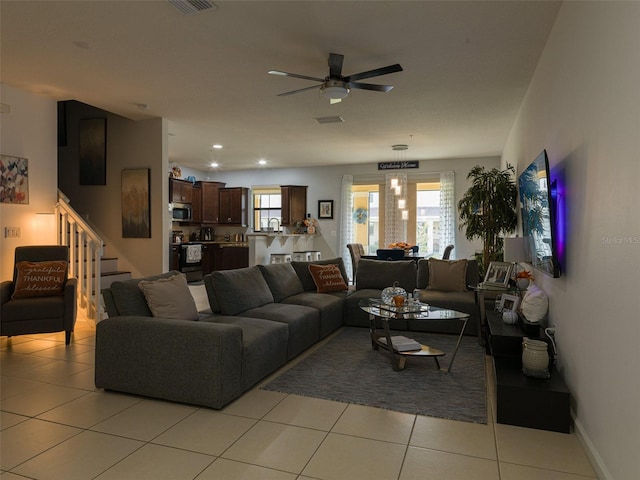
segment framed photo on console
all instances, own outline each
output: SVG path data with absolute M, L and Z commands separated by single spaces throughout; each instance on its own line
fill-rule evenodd
M 507 262 L 500 262 L 492 261 L 489 265 L 484 280 L 484 284 L 490 286 L 507 287 L 511 274 L 512 264 Z
M 503 294 L 501 296 L 500 307 L 500 311 L 504 312 L 507 311 L 511 311 L 516 312 L 520 302 L 520 297 L 515 295 Z

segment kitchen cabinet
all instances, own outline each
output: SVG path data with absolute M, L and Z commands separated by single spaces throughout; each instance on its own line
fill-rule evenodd
M 216 254 L 219 254 L 220 249 L 219 245 L 213 244 L 209 244 L 205 243 L 202 247 L 202 263 L 203 275 L 208 274 L 216 270 Z
M 295 226 L 295 223 L 303 220 L 306 218 L 307 210 L 307 186 L 302 186 L 286 185 L 281 187 L 281 200 L 282 226 Z
M 169 188 L 169 196 L 172 203 L 184 203 L 191 204 L 193 199 L 193 183 L 177 179 L 170 179 Z
M 221 225 L 248 226 L 248 216 L 249 192 L 248 188 L 242 187 L 234 187 L 230 188 L 219 188 L 219 218 L 218 223 Z
M 215 266 L 217 270 L 228 270 L 232 269 L 245 268 L 249 266 L 249 248 L 241 246 L 226 246 L 222 245 L 220 249 L 219 263 Z
M 202 222 L 202 189 L 200 185 L 194 184 L 192 191 L 192 218 L 191 223 L 198 224 Z
M 179 271 L 179 262 L 180 246 L 178 245 L 172 245 L 171 250 L 170 270 L 174 270 Z
M 220 215 L 219 196 L 219 190 L 225 186 L 225 183 L 221 182 L 199 182 L 201 189 L 201 218 L 200 222 L 204 224 L 218 224 Z

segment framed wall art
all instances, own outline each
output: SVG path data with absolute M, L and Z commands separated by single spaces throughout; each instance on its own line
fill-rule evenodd
M 318 200 L 318 219 L 333 219 L 333 200 Z
M 79 123 L 79 181 L 80 185 L 106 185 L 106 118 L 93 118 L 91 119 L 81 119 Z
M 123 238 L 151 238 L 150 213 L 150 170 L 145 168 L 140 169 L 126 169 L 122 171 L 121 181 L 122 185 L 122 195 L 121 199 L 122 209 L 122 234 Z
M 29 204 L 28 171 L 28 160 L 24 158 L 4 155 L 0 155 L 0 200 L 2 203 L 25 204 Z

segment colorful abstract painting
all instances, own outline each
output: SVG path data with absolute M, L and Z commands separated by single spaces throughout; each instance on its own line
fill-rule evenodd
M 0 155 L 0 201 L 4 203 L 25 204 L 29 204 L 28 173 L 28 159 L 4 155 Z

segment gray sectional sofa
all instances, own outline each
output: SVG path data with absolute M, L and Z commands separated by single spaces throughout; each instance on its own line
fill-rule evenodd
M 318 294 L 308 264 L 337 264 L 343 278 L 347 278 L 342 258 L 321 261 L 266 265 L 216 272 L 203 277 L 211 309 L 200 312 L 196 321 L 154 317 L 139 286 L 140 280 L 153 281 L 170 278 L 178 272 L 114 283 L 102 293 L 109 318 L 98 323 L 96 333 L 95 384 L 101 388 L 219 409 L 239 396 L 268 375 L 343 325 L 368 326 L 368 317 L 357 305 L 362 298 L 380 297 L 382 289 L 396 281 L 408 291 L 428 285 L 428 265 L 412 261 L 388 262 L 373 260 L 360 260 L 356 285 L 345 291 Z M 468 330 L 475 325 L 478 310 L 473 292 L 437 292 L 423 287 L 420 298 L 437 306 L 436 300 L 450 303 L 444 306 L 466 312 L 474 316 L 468 324 Z M 398 323 L 394 328 L 420 330 L 449 331 L 451 325 L 414 321 Z M 471 283 L 477 283 L 477 266 L 471 266 Z M 449 294 L 460 293 L 455 299 Z

